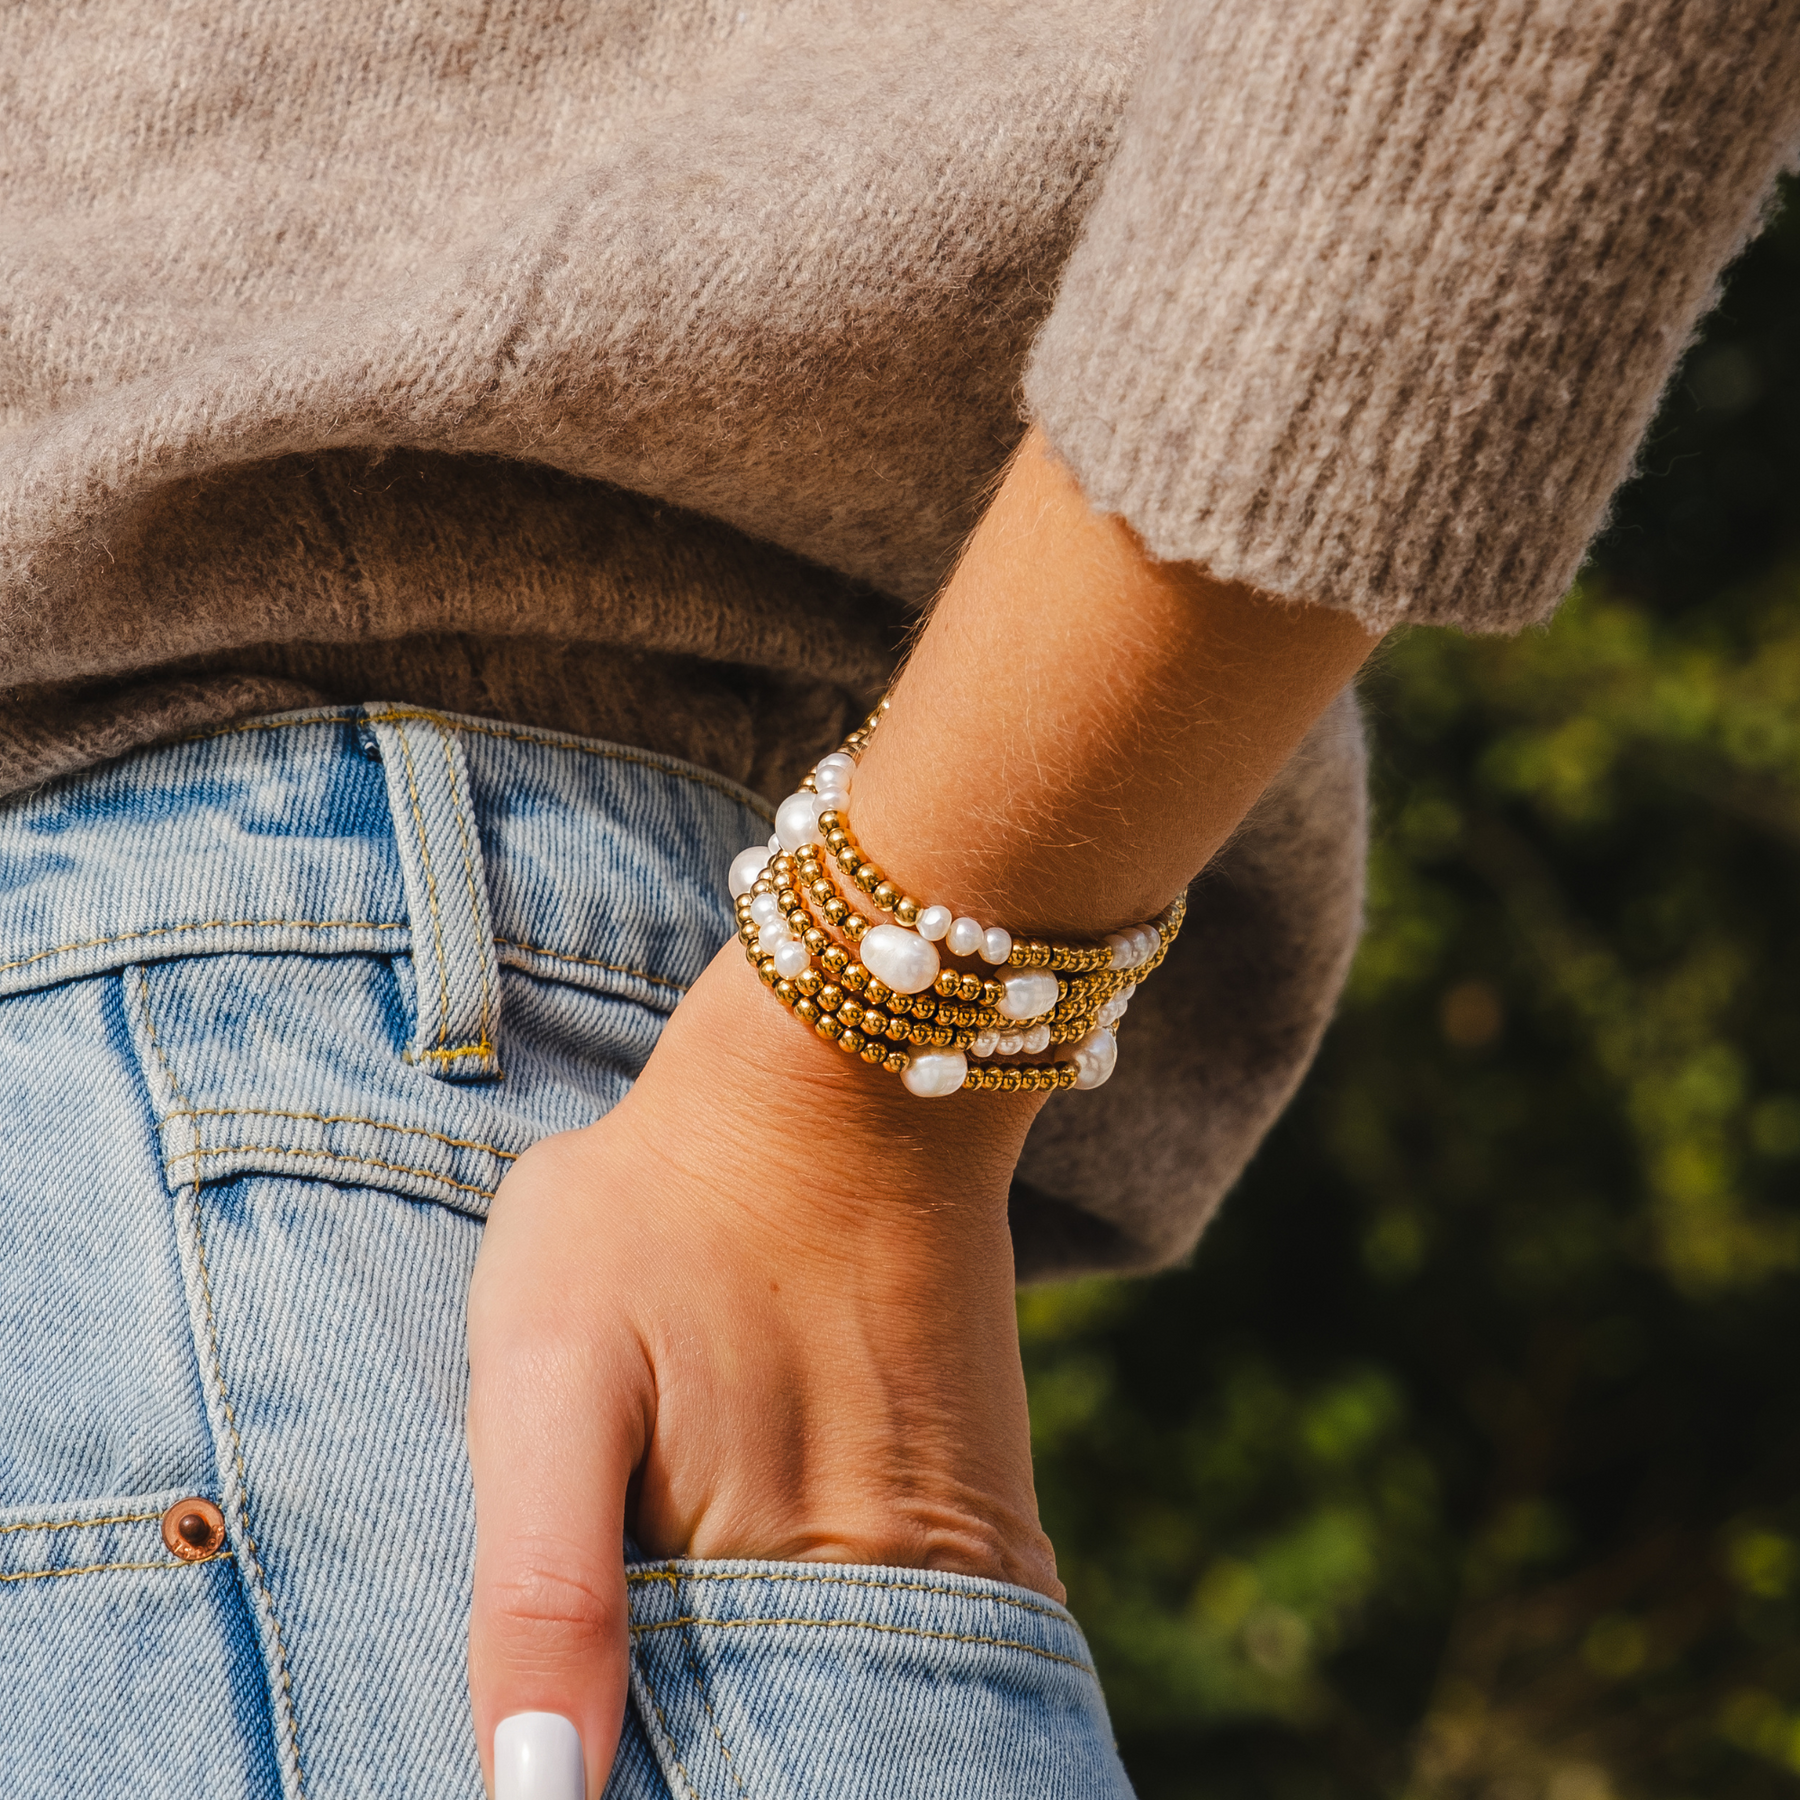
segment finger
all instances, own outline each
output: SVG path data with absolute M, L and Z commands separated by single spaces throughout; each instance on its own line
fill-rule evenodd
M 622 1547 L 626 1487 L 643 1442 L 642 1381 L 628 1348 L 561 1338 L 542 1324 L 565 1309 L 541 1306 L 542 1292 L 514 1286 L 501 1278 L 471 1305 L 469 1439 L 478 1526 L 468 1674 L 484 1774 L 498 1800 L 598 1800 L 617 1746 L 628 1686 L 628 1611 Z M 572 1756 L 570 1726 L 579 1742 L 579 1770 Z

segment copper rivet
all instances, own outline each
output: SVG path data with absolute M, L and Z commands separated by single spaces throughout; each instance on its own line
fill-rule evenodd
M 197 1496 L 181 1500 L 167 1510 L 160 1523 L 163 1541 L 172 1554 L 185 1561 L 200 1561 L 216 1555 L 224 1544 L 226 1529 L 224 1517 L 216 1505 L 209 1500 Z

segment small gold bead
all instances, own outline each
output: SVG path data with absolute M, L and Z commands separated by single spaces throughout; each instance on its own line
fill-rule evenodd
M 997 1007 L 1004 996 L 1004 990 L 998 981 L 990 979 L 981 983 L 980 992 L 981 1003 L 989 1007 Z
M 956 998 L 960 990 L 960 978 L 956 971 L 943 969 L 938 975 L 933 985 L 935 993 L 948 1000 Z
M 801 996 L 794 1004 L 794 1010 L 797 1016 L 809 1024 L 816 1024 L 822 1015 L 816 1004 L 810 999 Z
M 855 962 L 848 962 L 839 975 L 840 984 L 853 992 L 860 993 L 871 978 L 865 966 Z
M 1020 1072 L 1013 1068 L 1005 1068 L 1000 1073 L 1000 1090 L 1006 1092 L 1016 1092 L 1020 1087 L 1021 1083 Z
M 875 865 L 865 862 L 856 869 L 854 878 L 858 887 L 871 894 L 884 879 L 883 872 Z
M 843 873 L 854 878 L 857 869 L 861 866 L 862 860 L 859 849 L 852 843 L 847 843 L 834 852 L 834 857 Z
M 835 853 L 851 840 L 840 822 L 825 832 L 825 843 L 828 850 Z
M 821 1009 L 828 1013 L 835 1013 L 844 1002 L 846 997 L 842 988 L 834 984 L 827 984 L 820 987 L 814 996 Z
M 816 997 L 824 985 L 824 979 L 815 969 L 807 968 L 794 978 L 794 984 L 801 993 L 810 998 Z
M 859 1054 L 867 1041 L 861 1032 L 854 1029 L 844 1029 L 837 1041 L 840 1048 L 850 1054 Z
M 896 1050 L 888 1053 L 883 1060 L 883 1067 L 889 1072 L 896 1075 L 903 1074 L 909 1065 L 911 1059 L 905 1051 Z
M 822 956 L 830 946 L 830 941 L 824 932 L 815 926 L 809 926 L 803 935 L 802 940 L 811 955 L 818 957 Z
M 837 1009 L 838 1016 L 847 1027 L 855 1027 L 860 1025 L 864 1016 L 864 1010 L 861 1004 L 852 997 L 841 1000 Z
M 891 991 L 880 979 L 872 976 L 867 981 L 864 991 L 865 998 L 870 1004 L 879 1006 L 885 1004 L 890 997 Z
M 822 905 L 836 894 L 836 887 L 828 878 L 821 876 L 808 884 L 808 893 L 815 902 Z
M 835 926 L 840 925 L 851 910 L 843 899 L 835 894 L 823 904 L 822 909 L 829 923 Z
M 827 1014 L 818 1020 L 814 1027 L 817 1034 L 827 1041 L 835 1041 L 844 1029 L 835 1018 Z
M 841 923 L 841 928 L 845 936 L 854 944 L 859 942 L 869 929 L 869 922 L 859 914 L 851 913 L 846 916 Z
M 938 1002 L 931 992 L 927 991 L 911 996 L 911 1011 L 913 1016 L 923 1019 L 929 1019 L 935 1016 L 938 1009 Z
M 820 959 L 826 968 L 834 975 L 841 975 L 851 960 L 847 952 L 838 946 L 833 945 L 821 953 Z
M 758 877 L 751 890 L 752 895 L 775 892 L 775 885 L 765 873 L 764 875 Z
M 794 987 L 792 982 L 784 978 L 777 980 L 773 987 L 777 998 L 790 1007 L 799 997 L 798 990 Z
M 889 881 L 883 880 L 872 891 L 872 897 L 878 908 L 884 911 L 892 911 L 902 897 L 901 892 Z
M 921 910 L 917 902 L 909 897 L 903 895 L 893 909 L 896 921 L 903 926 L 911 927 L 915 925 Z
M 860 1053 L 862 1060 L 871 1065 L 878 1065 L 884 1061 L 887 1053 L 881 1045 L 876 1043 L 867 1043 Z
M 810 926 L 811 922 L 810 917 L 803 908 L 796 907 L 787 914 L 787 922 L 790 928 L 797 936 L 802 935 Z
M 965 1003 L 973 1003 L 980 999 L 983 985 L 980 977 L 973 974 L 963 974 L 958 977 L 959 997 Z
M 799 896 L 790 885 L 783 885 L 777 892 L 777 902 L 784 913 L 790 913 L 799 903 Z
M 930 1029 L 928 1041 L 936 1047 L 949 1047 L 957 1041 L 958 1034 L 950 1027 L 936 1024 Z
M 772 956 L 762 960 L 758 966 L 758 972 L 765 985 L 773 987 L 780 977 L 775 963 Z
M 828 833 L 840 825 L 840 817 L 835 809 L 828 809 L 817 814 L 817 821 L 822 832 Z
M 866 1035 L 872 1037 L 884 1035 L 891 1021 L 886 1013 L 874 1007 L 865 1007 L 863 1012 L 862 1027 Z

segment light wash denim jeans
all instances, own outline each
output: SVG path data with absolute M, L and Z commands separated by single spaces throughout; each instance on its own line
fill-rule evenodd
M 463 1440 L 465 1295 L 487 1203 L 512 1160 L 540 1135 L 592 1121 L 624 1093 L 676 1001 L 732 927 L 722 882 L 731 855 L 767 834 L 766 808 L 721 778 L 641 752 L 393 705 L 282 716 L 140 755 L 0 805 L 0 1180 L 0 1793 L 8 1800 L 288 1800 L 481 1794 L 464 1674 L 474 1524 Z M 695 1800 L 1128 1795 L 1084 1641 L 1067 1612 L 1030 1592 L 954 1575 L 814 1564 L 632 1563 L 633 1701 L 609 1794 Z

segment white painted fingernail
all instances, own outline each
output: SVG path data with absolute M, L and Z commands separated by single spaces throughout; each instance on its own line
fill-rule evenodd
M 515 1714 L 497 1725 L 494 1744 L 495 1800 L 584 1800 L 584 1785 L 581 1743 L 575 1726 L 566 1717 L 546 1711 Z

